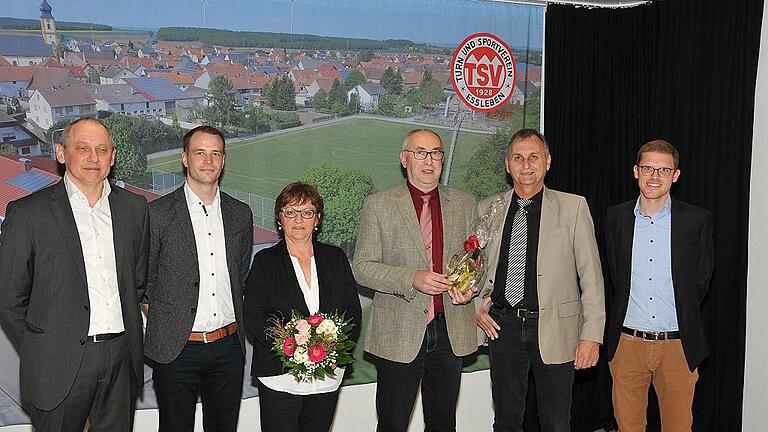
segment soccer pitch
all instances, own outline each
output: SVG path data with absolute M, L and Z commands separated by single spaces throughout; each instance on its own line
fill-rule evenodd
M 400 123 L 368 118 L 353 118 L 340 121 L 230 144 L 227 147 L 225 167 L 221 185 L 223 189 L 246 192 L 274 199 L 286 184 L 298 180 L 311 164 L 318 161 L 324 161 L 342 168 L 354 168 L 370 174 L 379 191 L 404 182 L 404 175 L 398 159 L 404 136 L 409 130 L 426 126 Z M 459 136 L 449 181 L 450 186 L 464 190 L 464 166 L 479 144 L 487 140 L 488 135 L 462 131 Z M 167 172 L 182 173 L 179 154 L 167 157 L 151 160 L 148 165 L 148 172 L 155 168 Z M 450 146 L 451 130 L 435 129 L 442 137 L 446 146 Z

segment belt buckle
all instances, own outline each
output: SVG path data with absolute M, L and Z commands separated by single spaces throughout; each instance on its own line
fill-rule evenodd
M 529 311 L 525 309 L 518 308 L 517 310 L 516 308 L 516 317 L 522 319 L 524 322 L 527 318 L 527 315 L 525 314 Z
M 663 337 L 665 336 L 664 332 L 656 332 L 650 331 L 652 332 L 646 332 L 646 334 L 648 334 L 652 335 L 651 341 L 652 340 L 657 341 L 666 339 Z
M 203 342 L 206 343 L 208 343 L 208 334 L 207 332 L 203 332 L 202 334 L 203 338 Z

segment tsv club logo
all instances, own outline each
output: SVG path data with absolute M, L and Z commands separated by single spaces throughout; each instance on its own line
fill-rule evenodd
M 466 38 L 457 48 L 451 63 L 451 74 L 453 87 L 464 103 L 472 109 L 477 111 L 488 112 L 501 108 L 509 99 L 513 92 L 516 79 L 516 70 L 514 57 L 508 45 L 499 37 L 490 33 L 475 33 Z

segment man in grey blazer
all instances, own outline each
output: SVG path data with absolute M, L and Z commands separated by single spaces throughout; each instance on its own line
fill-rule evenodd
M 586 200 L 582 197 L 552 190 L 544 187 L 544 178 L 550 166 L 551 156 L 543 136 L 533 129 L 522 129 L 511 137 L 506 163 L 507 172 L 512 176 L 514 189 L 485 199 L 479 206 L 481 214 L 500 196 L 504 197 L 507 207 L 504 223 L 499 225 L 487 247 L 488 266 L 477 303 L 477 324 L 489 339 L 492 387 L 495 412 L 494 431 L 522 431 L 529 370 L 534 372 L 540 420 L 543 431 L 569 431 L 572 387 L 575 369 L 593 367 L 597 362 L 605 319 L 603 278 L 592 220 Z
M 407 175 L 407 183 L 368 197 L 364 203 L 353 263 L 353 272 L 358 283 L 375 291 L 366 333 L 365 350 L 375 356 L 378 376 L 376 402 L 378 417 L 377 432 L 407 430 L 419 383 L 422 393 L 426 431 L 455 431 L 455 411 L 461 376 L 462 357 L 477 350 L 473 305 L 468 304 L 475 291 L 462 294 L 453 288 L 444 274 L 446 264 L 454 252 L 462 249 L 463 243 L 471 233 L 476 219 L 475 199 L 468 194 L 438 185 L 444 153 L 441 137 L 429 129 L 417 129 L 407 134 L 399 159 Z
M 145 341 L 145 352 L 153 371 L 153 379 L 160 417 L 160 431 L 193 431 L 196 406 L 200 394 L 203 408 L 203 426 L 206 431 L 236 432 L 242 389 L 245 347 L 243 320 L 243 295 L 252 249 L 252 212 L 247 205 L 220 191 L 218 183 L 224 165 L 225 141 L 220 131 L 210 126 L 200 126 L 185 134 L 182 161 L 186 171 L 186 184 L 175 191 L 151 203 L 149 210 L 151 225 L 149 269 L 145 301 L 148 311 Z
M 0 322 L 20 355 L 21 396 L 37 432 L 53 431 L 82 432 L 87 420 L 94 430 L 128 432 L 132 430 L 135 400 L 143 380 L 142 334 L 139 301 L 144 292 L 149 236 L 147 205 L 144 198 L 110 184 L 106 179 L 117 154 L 108 130 L 97 120 L 86 117 L 66 127 L 56 150 L 57 160 L 67 168 L 64 178 L 56 184 L 9 204 L 0 237 Z

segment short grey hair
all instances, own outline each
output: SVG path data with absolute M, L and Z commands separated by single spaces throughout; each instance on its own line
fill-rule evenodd
M 507 154 L 509 155 L 511 149 L 514 142 L 521 140 L 527 139 L 532 137 L 536 137 L 541 140 L 546 155 L 551 157 L 549 147 L 546 141 L 545 136 L 538 131 L 534 129 L 530 128 L 525 128 L 519 130 L 513 134 L 509 142 L 508 150 Z
M 404 140 L 401 152 L 407 150 L 413 135 L 423 132 L 430 133 L 438 139 L 441 149 L 444 149 L 444 145 L 441 136 L 436 132 L 430 129 L 426 128 L 421 128 L 417 129 L 414 129 L 408 132 L 405 137 Z
M 106 131 L 109 138 L 110 144 L 114 145 L 111 134 L 108 128 L 99 120 L 95 118 L 89 117 L 82 117 L 72 122 L 66 126 L 63 130 L 59 143 L 64 147 L 66 147 L 70 137 L 71 130 L 78 124 L 82 123 L 91 122 L 97 124 L 102 127 Z

